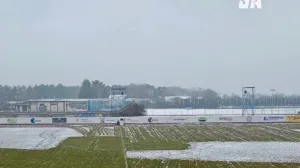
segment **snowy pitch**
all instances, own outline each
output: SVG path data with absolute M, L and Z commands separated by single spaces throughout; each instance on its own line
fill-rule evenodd
M 218 161 L 226 161 L 249 162 L 276 162 L 280 163 L 283 162 L 300 163 L 300 142 L 204 142 L 202 143 L 191 143 L 191 148 L 186 150 L 165 150 L 131 151 L 127 151 L 127 158 L 150 159 L 156 159 L 163 160 L 168 159 L 191 160 Z
M 0 148 L 4 148 L 25 149 L 33 149 L 38 150 L 43 149 L 47 149 L 55 147 L 61 142 L 69 137 L 80 137 L 83 135 L 72 129 L 68 128 L 58 128 L 52 127 L 54 128 L 0 128 Z

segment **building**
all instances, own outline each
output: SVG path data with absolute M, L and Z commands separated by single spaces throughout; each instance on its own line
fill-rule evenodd
M 109 98 L 89 99 L 32 99 L 27 101 L 13 102 L 8 102 L 9 107 L 11 112 L 17 112 L 40 113 L 53 113 L 74 112 L 81 112 L 85 111 L 92 112 L 104 112 L 119 111 L 128 106 L 133 101 L 129 99 L 126 102 L 125 99 L 126 95 L 110 95 Z
M 61 112 L 76 111 L 76 109 L 71 107 L 71 104 L 74 103 L 81 103 L 86 106 L 88 99 L 35 99 L 33 100 L 29 100 L 30 113 L 31 112 Z
M 132 101 L 125 101 L 125 99 L 126 95 L 110 95 L 109 98 L 93 99 L 88 100 L 88 106 L 87 111 L 119 111 L 128 106 L 131 102 Z
M 7 102 L 6 104 L 8 107 L 9 111 L 22 112 L 28 112 L 30 109 L 29 102 L 27 101 L 9 101 L 11 102 Z

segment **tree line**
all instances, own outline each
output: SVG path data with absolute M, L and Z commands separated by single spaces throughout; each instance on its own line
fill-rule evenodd
M 199 88 L 189 89 L 178 87 L 157 87 L 147 84 L 130 84 L 125 87 L 125 94 L 130 98 L 135 98 L 146 99 L 140 102 L 147 108 L 219 108 L 223 106 L 227 106 L 241 107 L 244 103 L 240 95 L 222 95 L 222 96 L 212 89 L 207 89 Z M 109 86 L 98 80 L 92 80 L 84 79 L 81 85 L 67 86 L 62 84 L 52 85 L 43 84 L 31 86 L 14 86 L 0 85 L 0 104 L 10 101 L 20 101 L 32 99 L 53 99 L 68 98 L 72 99 L 81 98 L 108 98 L 111 93 L 111 88 L 115 86 Z M 276 94 L 272 96 L 268 95 L 256 95 L 255 106 L 300 106 L 300 97 L 295 95 L 290 95 Z M 175 99 L 172 101 L 166 101 L 165 96 L 187 96 L 190 98 L 182 99 Z M 147 98 L 150 101 L 146 101 Z

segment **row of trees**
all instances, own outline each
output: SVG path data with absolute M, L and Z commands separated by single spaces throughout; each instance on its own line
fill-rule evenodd
M 90 81 L 86 79 L 83 81 L 78 94 L 78 98 L 107 98 L 109 96 L 110 92 L 110 87 L 106 85 L 98 80 L 92 81 Z
M 9 86 L 5 85 L 5 86 L 0 85 L 0 103 L 3 103 L 9 101 L 18 101 L 32 99 L 53 98 L 76 98 L 78 93 L 80 89 L 80 86 L 65 86 L 61 84 L 55 85 L 48 85 L 40 84 L 42 85 L 28 86 Z
M 238 107 L 243 105 L 243 101 L 239 95 L 226 95 L 220 96 L 216 91 L 209 89 L 195 88 L 197 89 L 186 89 L 179 87 L 157 87 L 147 84 L 131 84 L 126 86 L 125 94 L 131 98 L 148 98 L 152 100 L 152 103 L 144 101 L 145 108 L 181 108 L 185 107 L 202 108 L 217 108 L 221 106 L 234 106 Z M 106 85 L 98 80 L 91 81 L 86 79 L 82 82 L 81 86 L 65 86 L 61 84 L 55 85 L 46 85 L 44 84 L 32 86 L 4 86 L 0 85 L 0 104 L 9 101 L 19 101 L 31 99 L 54 98 L 108 98 L 110 94 L 111 86 Z M 293 106 L 300 106 L 300 96 L 287 96 L 278 94 L 273 96 L 262 95 L 258 95 L 255 104 L 258 106 L 282 106 L 286 105 Z M 192 98 L 184 100 L 178 98 L 173 102 L 164 101 L 166 96 L 189 96 Z

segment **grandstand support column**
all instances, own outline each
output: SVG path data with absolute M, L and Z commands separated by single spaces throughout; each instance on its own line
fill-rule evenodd
M 249 115 L 249 112 L 253 117 L 255 113 L 255 87 L 243 87 L 242 90 L 242 99 L 243 103 L 242 108 L 242 114 L 244 117 L 245 113 L 247 115 Z

